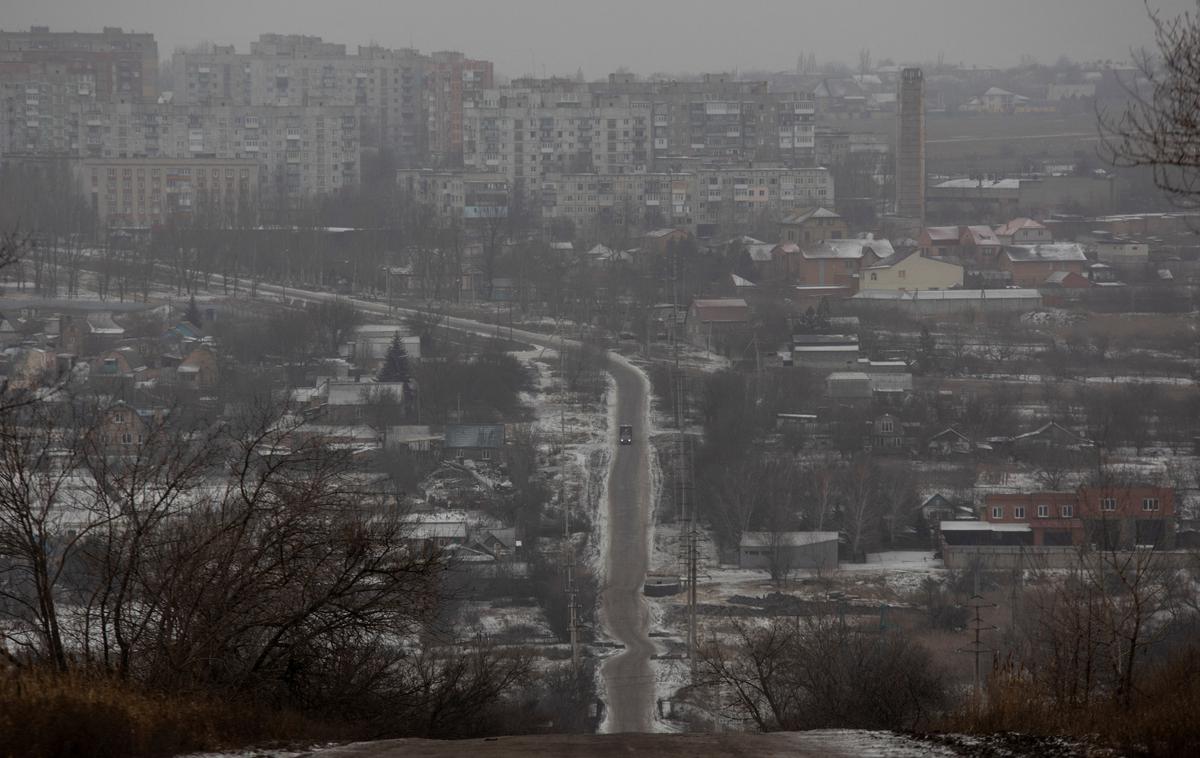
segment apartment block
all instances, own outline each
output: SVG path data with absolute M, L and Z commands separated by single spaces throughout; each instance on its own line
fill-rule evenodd
M 695 82 L 639 81 L 629 75 L 613 75 L 605 82 L 586 83 L 562 79 L 520 79 L 506 87 L 485 91 L 477 102 L 464 109 L 464 166 L 475 170 L 500 172 L 514 185 L 533 191 L 537 183 L 554 174 L 593 173 L 607 175 L 677 171 L 680 163 L 693 162 L 721 166 L 769 163 L 791 166 L 811 166 L 814 146 L 813 101 L 795 93 L 770 93 L 766 82 L 737 82 L 726 76 L 709 75 Z
M 688 226 L 692 224 L 693 202 L 695 195 L 695 176 L 690 174 L 652 172 L 637 174 L 568 173 L 546 176 L 541 185 L 541 213 L 544 220 L 567 219 L 580 226 L 598 220 L 615 223 L 626 223 L 646 228 Z
M 496 193 L 522 192 L 546 222 L 564 219 L 579 225 L 596 221 L 631 224 L 641 228 L 686 227 L 703 236 L 726 234 L 767 217 L 783 217 L 801 205 L 817 205 L 833 202 L 833 178 L 824 168 L 746 167 L 736 168 L 695 167 L 683 172 L 640 172 L 632 173 L 562 172 L 549 168 L 536 179 L 518 175 L 514 185 L 504 173 L 475 170 L 399 170 L 397 180 L 410 198 L 436 208 L 441 217 L 485 218 L 488 207 L 497 205 Z
M 172 62 L 175 86 L 174 102 L 181 105 L 218 106 L 343 107 L 360 109 L 360 139 L 365 146 L 390 148 L 403 165 L 416 165 L 425 159 L 427 123 L 423 80 L 429 60 L 415 50 L 362 46 L 351 56 L 344 45 L 326 42 L 317 36 L 264 34 L 250 46 L 250 53 L 237 53 L 231 45 L 175 53 Z
M 416 202 L 434 209 L 440 218 L 468 220 L 506 217 L 511 202 L 511 187 L 504 178 L 495 173 L 429 169 L 400 169 L 397 173 L 397 183 L 403 193 Z
M 424 107 L 428 122 L 427 132 L 428 138 L 427 145 L 430 164 L 437 166 L 461 166 L 463 159 L 463 115 L 464 103 L 478 103 L 482 98 L 483 92 L 494 87 L 494 73 L 492 61 L 467 59 L 461 52 L 442 51 L 430 54 L 426 67 L 423 82 L 425 101 Z
M 81 120 L 79 137 L 80 157 L 94 159 L 163 158 L 168 159 L 203 158 L 252 162 L 258 166 L 257 189 L 267 200 L 296 198 L 329 193 L 358 183 L 361 171 L 358 115 L 355 108 L 318 105 L 300 106 L 236 106 L 114 105 L 96 104 Z
M 464 108 L 463 164 L 469 169 L 499 173 L 513 186 L 535 198 L 543 178 L 551 174 L 595 172 L 609 174 L 645 172 L 649 163 L 649 125 L 651 118 L 648 104 L 615 98 L 596 104 L 584 85 L 556 81 L 551 88 L 540 85 L 487 90 L 478 102 Z
M 189 158 L 172 159 L 158 158 L 119 158 L 82 160 L 78 174 L 81 192 L 89 198 L 101 224 L 111 227 L 151 227 L 177 220 L 194 221 L 207 214 L 216 223 L 234 222 L 242 214 L 249 214 L 257 201 L 260 166 L 256 161 Z
M 29 31 L 0 31 L 0 64 L 20 63 L 62 71 L 66 76 L 88 78 L 92 83 L 92 91 L 98 99 L 108 102 L 154 102 L 158 96 L 158 46 L 152 34 L 127 32 L 118 27 L 104 27 L 101 32 L 52 32 L 48 26 L 32 26 Z
M 825 168 L 758 167 L 750 165 L 744 167 L 709 168 L 696 170 L 695 226 L 700 237 L 735 231 L 737 227 L 768 218 L 779 219 L 799 206 L 830 205 L 834 203 L 834 184 L 832 174 Z
M 656 160 L 671 156 L 694 156 L 731 162 L 748 161 L 785 161 L 793 165 L 811 165 L 813 155 L 815 106 L 810 96 L 794 93 L 771 93 L 766 81 L 738 81 L 725 74 L 707 74 L 697 81 L 639 81 L 630 74 L 611 74 L 607 81 L 590 85 L 597 97 L 622 96 L 649 103 L 653 114 L 653 153 Z
M 77 155 L 79 148 L 79 130 L 83 114 L 92 108 L 96 102 L 95 75 L 89 72 L 75 70 L 63 63 L 0 62 L 0 156 L 27 155 L 70 157 Z

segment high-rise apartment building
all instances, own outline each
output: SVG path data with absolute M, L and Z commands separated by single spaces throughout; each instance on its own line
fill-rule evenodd
M 611 75 L 607 81 L 589 84 L 562 79 L 513 81 L 512 86 L 485 91 L 478 101 L 464 107 L 464 165 L 471 170 L 501 172 L 511 184 L 524 186 L 532 194 L 543 177 L 564 173 L 628 174 L 668 170 L 682 160 L 702 160 L 707 163 L 730 166 L 766 162 L 796 166 L 812 166 L 814 134 L 812 101 L 793 93 L 771 94 L 765 82 L 742 82 L 710 75 L 697 82 L 638 81 L 629 75 Z
M 60 63 L 0 62 L 0 157 L 15 155 L 35 155 L 43 157 L 74 157 L 79 153 L 79 135 L 83 114 L 93 108 L 96 102 L 94 74 Z
M 92 83 L 92 93 L 100 100 L 112 102 L 152 102 L 158 98 L 158 49 L 153 34 L 126 32 L 118 27 L 106 27 L 100 32 L 51 32 L 47 26 L 32 26 L 28 32 L 0 31 L 0 64 L 31 64 L 43 72 L 61 72 L 64 76 L 89 79 Z
M 650 164 L 650 123 L 652 118 L 649 103 L 632 101 L 621 96 L 594 100 L 586 85 L 555 80 L 552 85 L 518 82 L 512 87 L 485 91 L 479 102 L 464 108 L 464 166 L 472 170 L 499 172 L 515 187 L 523 187 L 525 192 L 535 195 L 543 177 L 553 173 L 595 172 L 609 174 L 645 172 Z
M 623 96 L 650 103 L 653 113 L 653 152 L 656 160 L 671 156 L 692 156 L 732 162 L 747 161 L 785 161 L 792 165 L 811 165 L 813 150 L 815 107 L 810 97 L 794 93 L 771 93 L 766 81 L 740 81 L 724 74 L 706 74 L 698 81 L 639 81 L 631 74 L 611 74 L 607 81 L 591 84 L 591 90 L 599 96 Z
M 254 187 L 269 203 L 273 198 L 290 200 L 333 192 L 358 183 L 361 171 L 358 116 L 354 107 L 317 105 L 301 106 L 188 106 L 169 104 L 143 105 L 98 104 L 82 115 L 78 141 L 80 146 L 79 157 L 100 160 L 145 159 L 213 159 L 223 161 L 249 161 L 258 166 Z
M 427 120 L 427 145 L 429 161 L 434 166 L 461 166 L 463 159 L 463 117 L 464 103 L 474 104 L 481 100 L 483 92 L 494 87 L 494 73 L 492 61 L 467 59 L 461 52 L 442 51 L 429 54 L 423 82 Z
M 306 107 L 319 104 L 326 107 L 351 107 L 359 109 L 362 142 L 365 146 L 389 148 L 403 165 L 417 165 L 425 160 L 428 123 L 423 82 L 428 59 L 415 50 L 360 46 L 354 55 L 347 54 L 346 46 L 310 36 L 265 34 L 251 44 L 250 53 L 237 53 L 232 46 L 177 52 L 173 58 L 174 101 L 181 105 L 218 106 L 222 105 Z
M 902 217 L 924 222 L 926 177 L 925 170 L 925 91 L 923 73 L 920 68 L 906 68 L 901 71 L 898 95 L 898 126 L 895 181 L 896 191 L 896 214 Z

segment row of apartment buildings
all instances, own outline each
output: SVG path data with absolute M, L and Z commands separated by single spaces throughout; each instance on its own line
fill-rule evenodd
M 0 32 L 0 159 L 49 158 L 88 162 L 79 178 L 106 223 L 124 225 L 160 224 L 168 208 L 181 213 L 197 206 L 191 190 L 170 199 L 150 191 L 153 174 L 187 177 L 208 160 L 221 176 L 222 199 L 249 191 L 294 200 L 358 184 L 364 148 L 389 148 L 402 166 L 446 166 L 489 175 L 483 184 L 520 190 L 546 218 L 583 221 L 612 208 L 639 207 L 638 217 L 661 223 L 712 224 L 750 218 L 763 209 L 833 201 L 831 180 L 814 165 L 814 105 L 808 96 L 771 92 L 766 83 L 710 74 L 694 81 L 644 81 L 619 73 L 598 82 L 529 78 L 496 88 L 492 64 L 449 51 L 424 55 L 415 50 L 365 46 L 355 50 L 311 36 L 263 34 L 243 53 L 230 46 L 207 45 L 174 53 L 162 92 L 154 36 L 107 28 L 102 33 L 59 33 L 37 26 L 28 32 Z M 481 207 L 458 191 L 455 211 Z M 226 196 L 223 179 L 231 170 L 240 190 Z M 145 202 L 138 190 L 138 176 L 146 176 Z M 606 177 L 627 175 L 639 178 L 609 181 Z
M 487 90 L 476 100 L 463 105 L 463 163 L 466 168 L 499 173 L 512 183 L 537 180 L 554 172 L 620 174 L 662 171 L 678 156 L 730 164 L 758 161 L 804 166 L 812 164 L 815 132 L 813 102 L 794 93 L 771 93 L 764 82 L 735 81 L 724 75 L 708 75 L 694 82 L 661 81 L 641 82 L 628 75 L 611 75 L 606 82 L 585 83 L 559 79 L 517 80 L 509 87 Z
M 478 93 L 493 86 L 492 62 L 468 59 L 462 53 L 445 51 L 424 55 L 415 50 L 364 46 L 351 55 L 343 45 L 304 35 L 263 34 L 242 54 L 230 46 L 207 45 L 174 53 L 169 68 L 170 91 L 160 92 L 157 46 L 152 35 L 129 33 L 110 27 L 99 33 L 59 33 L 35 26 L 28 32 L 0 32 L 0 84 L 6 96 L 1 113 L 0 153 L 71 155 L 71 130 L 65 120 L 98 106 L 152 104 L 162 99 L 186 107 L 309 107 L 356 109 L 362 140 L 366 146 L 391 149 L 403 164 L 458 162 L 461 155 L 463 102 L 476 99 Z M 110 157 L 122 157 L 116 147 Z
M 524 193 L 527 208 L 536 209 L 543 221 L 567 220 L 578 225 L 597 219 L 648 227 L 662 226 L 687 227 L 706 237 L 733 226 L 747 224 L 768 216 L 781 217 L 798 206 L 833 204 L 835 183 L 829 171 L 821 167 L 741 166 L 696 166 L 681 171 L 626 173 L 552 171 L 534 179 L 514 180 L 499 172 L 400 169 L 397 178 L 400 188 L 415 201 L 433 207 L 442 218 L 474 219 L 505 216 L 516 192 Z

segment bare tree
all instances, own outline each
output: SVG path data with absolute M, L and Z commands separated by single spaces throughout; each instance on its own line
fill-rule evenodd
M 804 619 L 773 617 L 763 626 L 735 622 L 733 639 L 726 643 L 714 640 L 702 650 L 701 665 L 705 685 L 732 693 L 732 699 L 717 705 L 733 718 L 748 720 L 762 731 L 844 728 L 910 729 L 917 726 L 945 701 L 943 680 L 928 651 L 898 633 L 859 629 L 833 619 L 817 616 Z
M 841 489 L 844 496 L 844 505 L 842 509 L 842 526 L 848 537 L 852 559 L 857 560 L 864 554 L 869 542 L 874 537 L 875 519 L 878 515 L 877 496 L 877 486 L 878 470 L 872 459 L 866 455 L 859 455 L 844 472 L 844 483 Z
M 31 655 L 49 660 L 60 672 L 68 668 L 67 646 L 61 624 L 59 601 L 62 581 L 79 543 L 96 523 L 86 488 L 81 491 L 76 478 L 81 452 L 70 414 L 43 404 L 30 404 L 16 412 L 3 413 L 0 434 L 0 607 L 6 607 L 10 632 L 0 634 L 0 639 L 27 648 Z M 28 632 L 33 640 L 22 637 Z
M 1152 171 L 1155 185 L 1181 204 L 1194 205 L 1200 198 L 1200 92 L 1200 16 L 1189 11 L 1173 18 L 1164 18 L 1158 10 L 1148 9 L 1155 31 L 1157 57 L 1144 50 L 1135 56 L 1139 75 L 1149 82 L 1148 91 L 1136 83 L 1124 85 L 1130 102 L 1121 113 L 1101 111 L 1099 115 L 1102 139 L 1101 152 L 1113 164 L 1126 167 L 1149 167 Z

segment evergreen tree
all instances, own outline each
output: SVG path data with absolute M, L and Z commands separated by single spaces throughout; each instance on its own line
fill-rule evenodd
M 185 313 L 185 320 L 198 328 L 202 326 L 202 317 L 194 295 L 192 295 Z
M 377 378 L 378 382 L 399 382 L 407 385 L 410 380 L 410 374 L 407 354 L 399 332 L 396 332 L 390 345 Z

